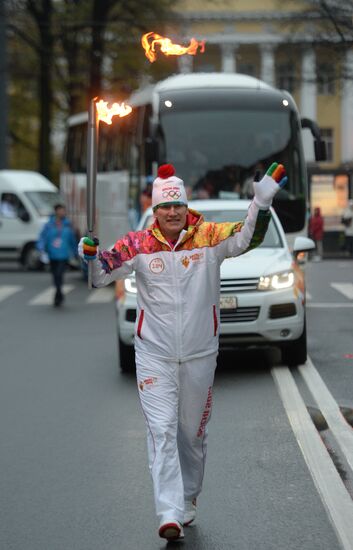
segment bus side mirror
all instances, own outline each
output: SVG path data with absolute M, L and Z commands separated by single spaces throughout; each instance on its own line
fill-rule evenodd
M 326 161 L 327 159 L 326 144 L 324 141 L 318 140 L 314 140 L 314 144 L 315 158 L 316 161 Z
M 314 142 L 315 160 L 318 161 L 324 161 L 327 159 L 326 150 L 326 143 L 321 139 L 321 135 L 319 127 L 316 122 L 310 119 L 306 118 L 301 118 L 301 124 L 302 128 L 309 128 L 314 138 Z
M 157 162 L 159 157 L 158 152 L 158 144 L 157 140 L 152 138 L 148 138 L 145 142 L 145 150 L 146 160 L 151 163 L 153 162 Z

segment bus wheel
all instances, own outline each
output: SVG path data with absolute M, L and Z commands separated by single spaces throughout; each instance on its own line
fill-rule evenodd
M 307 344 L 306 325 L 305 321 L 302 335 L 298 339 L 286 344 L 281 345 L 282 357 L 282 362 L 290 367 L 294 367 L 305 363 L 307 359 Z
M 120 367 L 123 372 L 135 372 L 135 356 L 134 347 L 131 345 L 126 345 L 119 337 L 118 340 L 119 353 Z

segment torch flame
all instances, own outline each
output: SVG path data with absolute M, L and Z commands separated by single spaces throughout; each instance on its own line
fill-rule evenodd
M 171 55 L 180 56 L 185 54 L 196 55 L 198 48 L 200 48 L 200 53 L 205 52 L 205 41 L 198 42 L 195 38 L 191 38 L 189 46 L 184 47 L 178 44 L 173 44 L 171 40 L 168 38 L 163 37 L 153 32 L 149 32 L 142 36 L 141 43 L 145 51 L 145 54 L 151 63 L 155 61 L 157 57 L 155 48 L 157 43 L 160 47 L 160 51 L 168 56 Z
M 96 104 L 98 119 L 100 121 L 102 121 L 110 125 L 112 124 L 112 117 L 115 116 L 124 117 L 131 113 L 132 107 L 124 103 L 118 104 L 120 103 L 113 103 L 111 107 L 108 107 L 108 102 L 103 100 L 99 100 Z

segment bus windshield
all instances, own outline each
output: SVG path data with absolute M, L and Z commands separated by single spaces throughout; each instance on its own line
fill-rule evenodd
M 174 164 L 178 175 L 182 175 L 186 186 L 190 186 L 189 193 L 193 198 L 250 198 L 254 195 L 252 183 L 256 172 L 262 177 L 269 166 L 274 161 L 284 164 L 288 177 L 286 188 L 278 193 L 275 202 L 285 201 L 276 209 L 281 219 L 281 210 L 295 212 L 289 231 L 300 230 L 304 226 L 305 208 L 305 169 L 300 146 L 300 129 L 296 114 L 289 106 L 285 107 L 277 94 L 273 97 L 263 92 L 261 96 L 250 90 L 243 91 L 240 98 L 232 91 L 223 91 L 218 94 L 213 90 L 211 96 L 209 90 L 203 94 L 198 91 L 194 95 L 174 92 L 174 96 L 169 94 L 161 98 L 160 111 L 159 146 L 165 160 Z M 293 202 L 290 209 L 285 205 L 289 201 Z

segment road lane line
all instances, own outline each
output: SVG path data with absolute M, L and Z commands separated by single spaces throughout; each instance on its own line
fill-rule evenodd
M 306 304 L 306 307 L 311 308 L 351 308 L 353 307 L 353 303 L 340 302 L 336 303 L 332 302 L 321 302 L 323 303 L 318 302 L 314 303 L 311 302 Z
M 319 409 L 323 415 L 349 465 L 352 476 L 353 474 L 353 431 L 351 427 L 346 421 L 341 412 L 337 403 L 328 389 L 326 385 L 309 357 L 306 364 L 298 367 L 299 371 Z
M 331 282 L 330 285 L 332 287 L 336 290 L 342 294 L 347 298 L 353 300 L 353 284 L 351 283 L 346 283 L 340 282 L 342 283 Z
M 29 305 L 52 305 L 54 298 L 55 289 L 53 287 L 49 287 L 37 295 L 29 301 Z M 64 285 L 63 288 L 63 292 L 65 296 L 75 288 L 74 285 Z
M 0 286 L 0 302 L 3 301 L 12 295 L 23 289 L 23 286 L 13 285 L 4 285 Z
M 271 371 L 290 423 L 319 494 L 326 510 L 344 550 L 353 550 L 353 502 L 344 485 L 312 421 L 290 371 L 287 367 L 273 367 Z
M 89 297 L 87 298 L 86 302 L 90 304 L 106 303 L 114 301 L 113 300 L 114 295 L 114 291 L 113 289 L 109 287 L 104 287 L 106 288 L 93 289 L 90 293 Z

